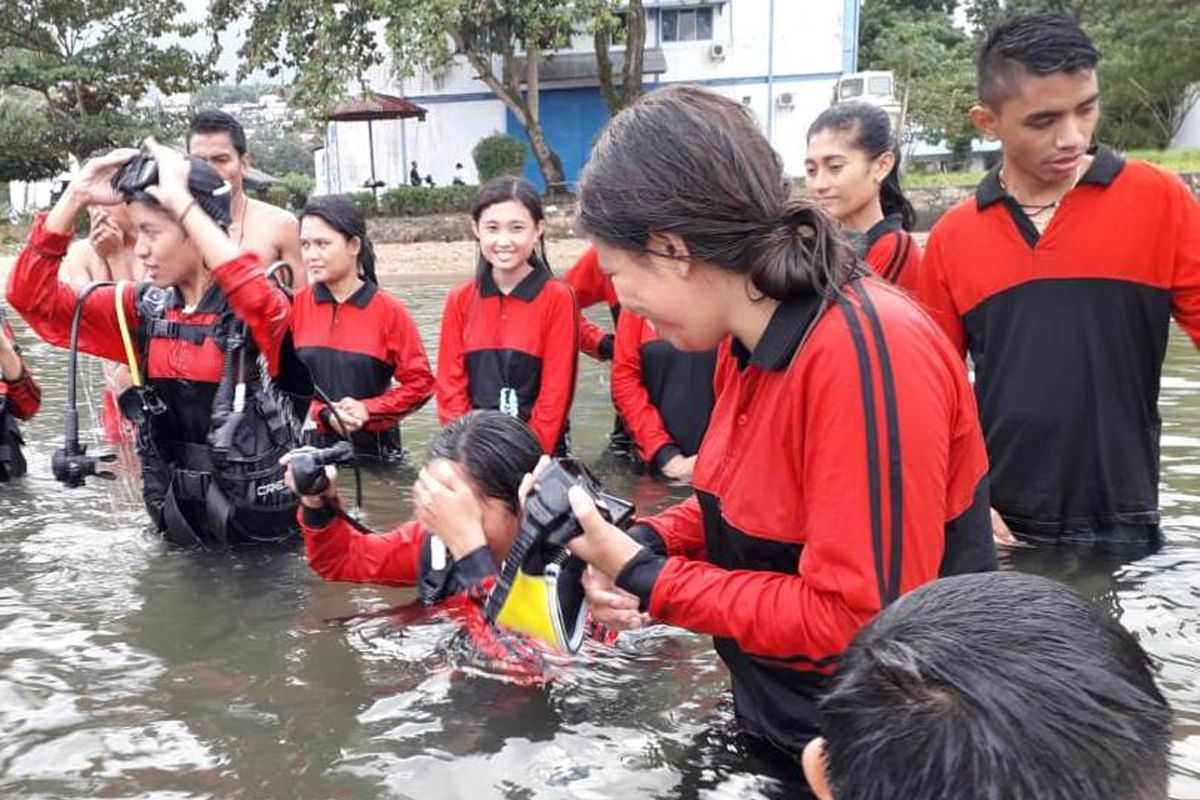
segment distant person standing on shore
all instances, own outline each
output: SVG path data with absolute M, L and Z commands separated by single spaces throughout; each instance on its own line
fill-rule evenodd
M 459 186 L 466 185 L 463 169 L 463 164 L 459 162 L 456 163 L 452 179 L 452 185 Z
M 422 179 L 419 171 L 417 162 L 412 160 L 409 176 L 409 182 L 412 187 L 419 187 L 422 183 Z

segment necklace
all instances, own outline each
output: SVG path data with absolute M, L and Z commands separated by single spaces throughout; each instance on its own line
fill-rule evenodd
M 1039 216 L 1056 208 L 1062 200 L 1076 185 L 1081 175 L 1082 163 L 1076 170 L 1075 174 L 1069 186 L 1053 201 L 1043 204 L 1029 204 L 1021 203 L 1009 190 L 1003 176 L 1003 167 L 998 174 L 999 183 L 1004 192 L 1016 202 L 1017 206 L 1031 218 Z
M 239 221 L 239 237 L 236 245 L 241 249 L 245 234 L 245 221 L 248 209 L 249 200 L 243 193 L 243 209 Z

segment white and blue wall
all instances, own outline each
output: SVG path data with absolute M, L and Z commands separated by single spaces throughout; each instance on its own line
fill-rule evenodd
M 644 77 L 648 89 L 675 83 L 701 84 L 750 106 L 791 174 L 802 174 L 806 130 L 811 121 L 830 104 L 835 79 L 856 68 L 858 0 L 649 0 L 646 49 L 661 49 L 666 71 Z M 449 184 L 456 162 L 462 162 L 469 182 L 475 179 L 471 150 L 479 139 L 499 131 L 525 138 L 519 123 L 463 62 L 435 75 L 426 73 L 400 81 L 391 78 L 385 65 L 369 77 L 375 90 L 404 96 L 429 110 L 425 120 L 373 122 L 375 173 L 389 188 L 405 184 L 411 161 L 416 160 L 421 174 L 431 174 L 438 185 Z M 548 140 L 562 160 L 568 183 L 576 181 L 596 136 L 610 116 L 594 79 L 571 82 L 542 82 L 540 118 Z M 318 179 L 318 191 L 356 191 L 371 175 L 366 123 L 330 123 Z M 665 41 L 665 18 L 699 8 L 712 8 L 712 38 L 689 41 Z M 568 53 L 591 53 L 591 37 L 579 36 Z M 541 176 L 531 155 L 524 173 L 541 187 Z M 713 44 L 721 45 L 723 56 L 714 58 Z

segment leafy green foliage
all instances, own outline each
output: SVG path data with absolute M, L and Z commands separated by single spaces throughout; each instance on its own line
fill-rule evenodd
M 515 137 L 505 134 L 496 133 L 479 141 L 472 150 L 472 155 L 480 180 L 485 182 L 501 175 L 520 175 L 524 166 L 527 150 L 525 143 Z
M 148 132 L 157 131 L 164 121 L 156 112 L 140 110 L 134 105 L 153 87 L 167 93 L 186 91 L 214 79 L 213 53 L 195 54 L 180 44 L 165 43 L 194 35 L 199 26 L 177 22 L 185 13 L 181 0 L 25 0 L 0 4 L 0 88 L 20 87 L 37 94 L 45 101 L 42 110 L 54 132 L 54 154 L 61 156 L 71 153 L 82 160 L 93 151 L 134 143 Z M 0 149 L 10 146 L 0 141 Z
M 314 169 L 313 153 L 308 140 L 296 133 L 265 127 L 253 131 L 249 137 L 248 150 L 252 157 L 254 166 L 271 175 L 279 177 L 292 173 L 311 175 Z

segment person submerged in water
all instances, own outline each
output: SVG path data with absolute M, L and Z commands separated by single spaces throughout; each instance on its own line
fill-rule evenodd
M 519 663 L 538 673 L 544 650 L 522 637 L 505 635 L 486 621 L 483 606 L 519 533 L 524 479 L 537 468 L 543 447 L 528 426 L 517 418 L 495 410 L 474 410 L 448 424 L 429 444 L 427 461 L 412 489 L 416 518 L 380 535 L 361 529 L 343 513 L 336 485 L 336 471 L 328 467 L 329 485 L 317 495 L 301 495 L 300 520 L 308 566 L 325 580 L 418 587 L 422 603 L 449 610 L 470 633 L 478 649 L 488 658 Z M 293 466 L 294 453 L 285 456 L 287 485 L 299 495 Z

